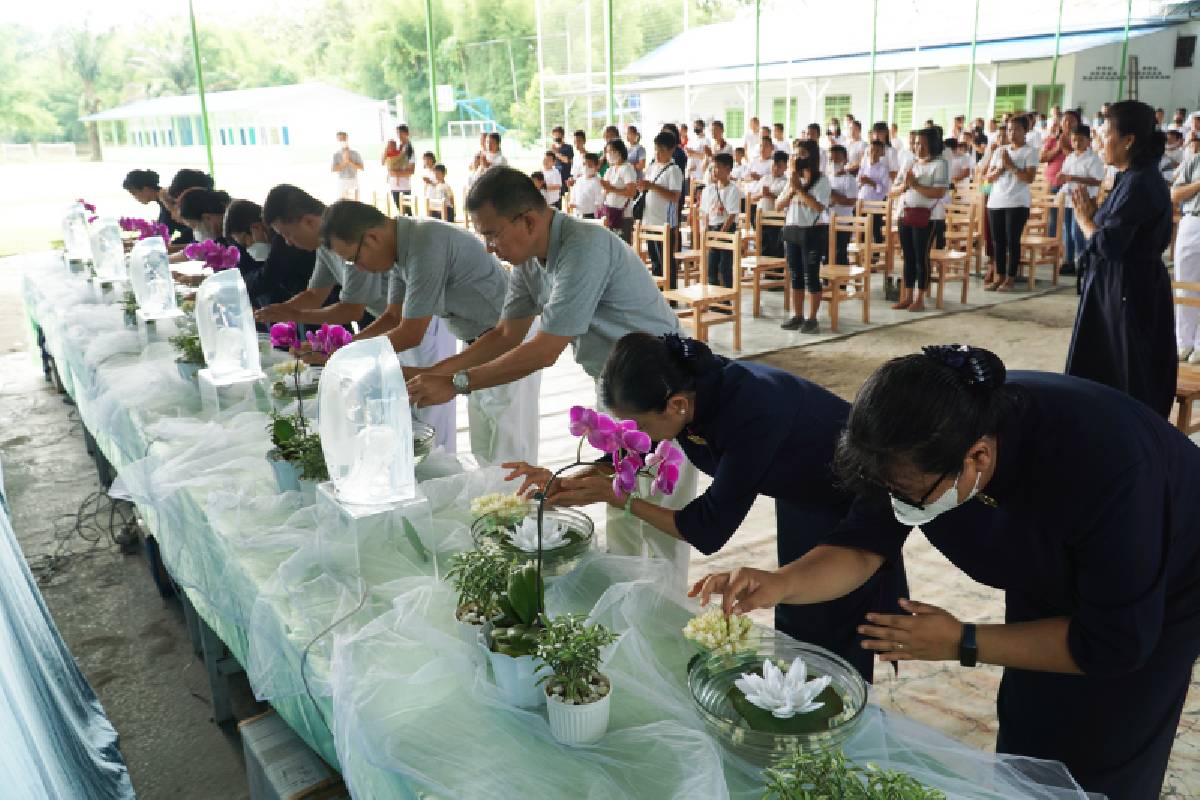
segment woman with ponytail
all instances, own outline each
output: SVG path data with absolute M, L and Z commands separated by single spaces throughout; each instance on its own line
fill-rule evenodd
M 1062 761 L 1084 789 L 1124 800 L 1158 798 L 1200 645 L 1200 449 L 1146 405 L 1106 386 L 1057 373 L 1007 373 L 1000 359 L 986 350 L 949 344 L 888 361 L 860 389 L 837 449 L 836 471 L 862 500 L 821 546 L 775 572 L 749 569 L 707 576 L 691 589 L 703 602 L 720 593 L 726 612 L 739 613 L 780 604 L 823 603 L 853 590 L 898 557 L 908 532 L 918 524 L 929 542 L 974 580 L 1007 592 L 1004 624 L 965 624 L 941 608 L 903 599 L 904 615 L 872 614 L 858 628 L 883 660 L 957 661 L 968 668 L 982 662 L 1005 667 L 998 697 L 998 752 Z M 869 507 L 892 510 L 890 525 L 857 513 Z
M 776 499 L 778 563 L 789 564 L 816 546 L 849 514 L 854 497 L 838 484 L 831 466 L 838 435 L 845 425 L 850 405 L 821 387 L 792 374 L 760 364 L 731 360 L 712 353 L 704 343 L 672 335 L 660 337 L 634 332 L 619 339 L 607 361 L 601 381 L 602 403 L 619 418 L 634 420 L 655 441 L 674 440 L 698 469 L 714 478 L 708 490 L 679 510 L 667 509 L 649 499 L 634 499 L 628 508 L 632 515 L 707 554 L 718 552 L 735 533 L 760 494 Z M 868 681 L 872 679 L 874 658 L 855 629 L 867 613 L 898 610 L 897 599 L 906 593 L 903 565 L 899 558 L 842 597 L 817 606 L 782 606 L 776 609 L 776 628 L 794 637 L 826 647 L 852 663 Z M 603 502 L 622 509 L 626 501 L 613 495 L 609 470 L 593 469 L 566 479 L 551 501 L 569 506 Z M 889 524 L 886 511 L 874 512 L 881 524 Z M 532 474 L 533 483 L 544 483 L 545 473 Z

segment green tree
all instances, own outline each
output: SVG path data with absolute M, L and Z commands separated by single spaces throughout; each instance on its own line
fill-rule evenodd
M 61 31 L 62 41 L 59 47 L 59 57 L 65 71 L 77 80 L 80 90 L 78 100 L 78 116 L 83 117 L 97 112 L 102 109 L 101 93 L 106 77 L 105 71 L 109 44 L 113 36 L 112 30 L 93 34 L 86 20 L 81 29 Z M 99 130 L 95 122 L 87 122 L 86 127 L 92 153 L 92 160 L 101 160 Z
M 61 131 L 57 119 L 46 109 L 47 99 L 45 91 L 36 83 L 31 80 L 28 71 L 22 67 L 35 54 L 36 40 L 25 30 L 13 25 L 0 26 L 0 138 L 12 141 L 30 141 L 36 138 L 57 136 Z

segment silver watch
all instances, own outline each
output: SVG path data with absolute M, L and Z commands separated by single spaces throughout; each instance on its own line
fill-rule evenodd
M 465 395 L 470 393 L 470 382 L 468 374 L 466 370 L 461 370 L 453 374 L 452 379 L 452 384 L 456 394 Z

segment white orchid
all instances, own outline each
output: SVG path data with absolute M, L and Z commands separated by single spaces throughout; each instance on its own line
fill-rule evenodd
M 526 552 L 536 552 L 538 548 L 538 525 L 536 517 L 525 517 L 511 534 L 511 542 L 514 547 Z M 542 537 L 542 547 L 544 551 L 556 549 L 568 543 L 566 538 L 569 528 L 563 523 L 544 518 Z
M 796 715 L 810 713 L 823 707 L 824 703 L 814 701 L 830 684 L 832 677 L 826 676 L 807 681 L 807 668 L 801 657 L 796 657 L 785 675 L 770 659 L 764 660 L 762 676 L 748 672 L 735 682 L 735 687 L 741 691 L 749 702 L 762 709 L 770 711 L 775 718 L 788 719 Z

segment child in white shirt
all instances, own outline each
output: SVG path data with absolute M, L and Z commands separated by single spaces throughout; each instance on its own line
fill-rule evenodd
M 422 165 L 419 173 L 421 178 L 424 196 L 428 199 L 429 195 L 429 187 L 433 185 L 434 181 L 434 171 L 436 164 L 436 157 L 434 153 L 426 151 L 422 157 Z
M 746 152 L 744 147 L 739 146 L 734 149 L 734 166 L 731 172 L 731 179 L 735 182 L 741 182 L 748 179 L 749 175 L 749 167 L 746 157 Z
M 433 171 L 434 181 L 427 189 L 427 199 L 434 201 L 444 201 L 446 213 L 444 221 L 452 223 L 455 221 L 455 201 L 452 189 L 446 181 L 447 168 L 442 164 L 435 164 Z M 430 215 L 438 218 L 442 218 L 437 212 L 431 210 Z
M 542 174 L 545 187 L 543 191 L 547 204 L 556 209 L 561 209 L 562 185 L 561 173 L 557 167 L 557 159 L 552 150 L 544 153 Z
M 742 199 L 741 190 L 730 180 L 733 163 L 732 156 L 727 153 L 720 153 L 713 156 L 712 182 L 706 185 L 701 196 L 700 210 L 708 230 L 733 231 L 736 226 Z M 732 252 L 720 250 L 710 250 L 708 257 L 708 284 L 733 287 Z
M 829 153 L 830 160 L 829 177 L 832 192 L 828 212 L 832 215 L 853 217 L 857 192 L 856 178 L 847 171 L 848 155 L 846 147 L 839 144 L 831 147 Z M 841 231 L 836 233 L 835 248 L 836 264 L 841 265 L 848 265 L 848 247 L 851 237 L 850 231 Z
M 776 199 L 786 190 L 788 181 L 786 174 L 789 160 L 788 153 L 775 153 L 772 159 L 770 172 L 762 177 L 752 185 L 750 199 L 755 205 L 751 207 L 751 225 L 757 224 L 757 214 L 776 211 Z M 762 241 L 759 251 L 763 256 L 783 257 L 781 230 L 778 226 L 763 226 L 762 231 Z
M 1080 124 L 1072 132 L 1072 151 L 1066 158 L 1056 180 L 1065 196 L 1064 205 L 1064 230 L 1066 262 L 1060 272 L 1067 275 L 1075 274 L 1075 260 L 1086 244 L 1086 240 L 1074 219 L 1072 191 L 1076 185 L 1085 186 L 1090 197 L 1095 198 L 1098 194 L 1100 185 L 1105 176 L 1105 167 L 1100 157 L 1091 147 L 1091 132 L 1088 126 Z
M 595 219 L 602 202 L 603 190 L 598 176 L 599 162 L 599 156 L 594 153 L 584 153 L 580 163 L 582 168 L 571 189 L 571 203 L 582 217 L 586 219 Z
M 857 177 L 857 196 L 859 200 L 879 201 L 886 200 L 891 183 L 889 165 L 885 157 L 889 146 L 880 140 L 876 139 L 871 141 L 859 169 Z M 884 241 L 883 227 L 884 219 L 882 214 L 871 215 L 873 241 L 878 244 Z

